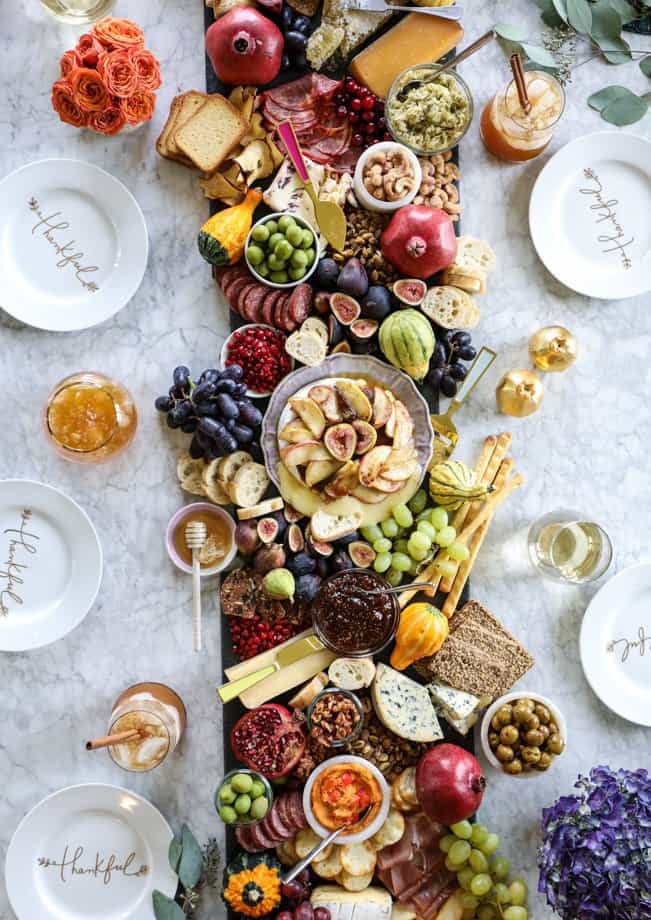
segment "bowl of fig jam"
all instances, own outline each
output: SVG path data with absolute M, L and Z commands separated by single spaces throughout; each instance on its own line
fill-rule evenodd
M 349 569 L 332 575 L 322 582 L 312 608 L 313 623 L 316 634 L 327 647 L 339 654 L 351 657 L 364 657 L 376 654 L 384 648 L 394 636 L 399 623 L 400 609 L 396 595 L 384 593 L 373 594 L 369 592 L 390 588 L 389 583 L 377 573 L 362 569 Z

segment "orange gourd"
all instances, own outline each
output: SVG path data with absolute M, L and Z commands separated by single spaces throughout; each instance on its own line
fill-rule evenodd
M 448 620 L 439 609 L 430 604 L 422 602 L 417 602 L 406 607 L 402 612 L 390 661 L 391 665 L 398 670 L 404 670 L 415 661 L 432 655 L 440 649 L 449 633 L 449 627 Z

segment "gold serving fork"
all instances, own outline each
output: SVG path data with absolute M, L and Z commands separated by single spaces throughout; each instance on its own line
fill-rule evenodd
M 496 358 L 496 353 L 487 347 L 482 347 L 472 364 L 457 394 L 451 401 L 445 414 L 431 415 L 431 422 L 435 435 L 432 458 L 432 464 L 446 460 L 452 453 L 458 441 L 458 433 L 452 417 L 461 406 Z

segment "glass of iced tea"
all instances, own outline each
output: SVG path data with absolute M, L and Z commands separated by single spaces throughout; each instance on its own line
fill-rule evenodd
M 504 91 L 499 92 L 487 103 L 481 118 L 480 131 L 482 139 L 488 151 L 498 158 L 510 162 L 521 162 L 535 158 L 545 149 L 551 140 L 554 129 L 564 111 L 565 95 L 562 85 L 550 74 L 534 70 L 525 72 L 524 79 L 531 108 L 527 113 L 521 105 L 515 81 L 511 81 Z
M 117 699 L 112 710 L 109 727 L 109 736 L 138 729 L 140 736 L 109 746 L 110 756 L 117 765 L 131 772 L 143 772 L 151 770 L 160 765 L 177 746 L 186 727 L 186 709 L 181 699 L 175 691 L 163 684 L 154 682 L 144 682 L 129 687 Z
M 80 372 L 59 382 L 50 393 L 45 410 L 45 428 L 50 441 L 61 455 L 74 462 L 90 464 L 103 462 L 113 457 L 124 449 L 133 438 L 137 425 L 137 413 L 134 401 L 127 389 L 104 375 L 96 372 Z

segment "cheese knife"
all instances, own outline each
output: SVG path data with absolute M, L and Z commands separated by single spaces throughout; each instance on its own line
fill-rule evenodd
M 312 634 L 294 642 L 276 652 L 273 663 L 236 680 L 224 684 L 216 690 L 223 703 L 229 702 L 251 687 L 270 676 L 282 668 L 287 667 L 316 652 L 324 650 L 326 646 L 318 639 L 316 635 Z
M 461 19 L 463 12 L 463 8 L 455 6 L 439 7 L 405 6 L 390 4 L 383 0 L 341 0 L 340 7 L 345 10 L 357 10 L 365 12 L 397 12 L 418 13 L 456 21 Z

